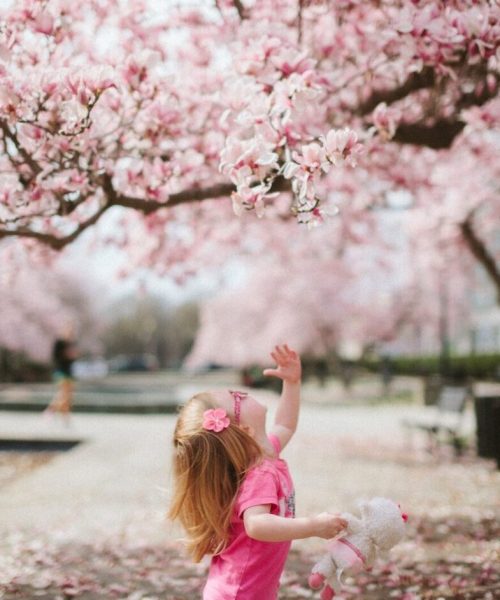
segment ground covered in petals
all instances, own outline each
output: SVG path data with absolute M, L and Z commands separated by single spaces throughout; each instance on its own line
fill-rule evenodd
M 121 537 L 89 545 L 67 541 L 61 536 L 47 540 L 41 536 L 12 533 L 0 543 L 0 599 L 5 600 L 35 599 L 48 600 L 64 600 L 75 597 L 87 600 L 120 598 L 130 600 L 179 600 L 199 598 L 204 581 L 206 566 L 192 564 L 183 554 L 179 545 L 139 545 Z M 434 599 L 493 600 L 500 597 L 499 551 L 500 547 L 500 524 L 495 514 L 475 518 L 455 517 L 441 520 L 417 519 L 410 525 L 408 539 L 399 549 L 391 562 L 374 567 L 370 573 L 363 573 L 355 579 L 348 579 L 343 598 L 349 600 L 361 597 L 365 600 L 421 600 Z M 295 550 L 289 555 L 280 598 L 286 600 L 318 597 L 307 586 L 308 571 L 316 558 L 301 550 Z
M 54 452 L 0 452 L 0 486 L 5 485 L 39 467 L 53 459 L 58 454 Z

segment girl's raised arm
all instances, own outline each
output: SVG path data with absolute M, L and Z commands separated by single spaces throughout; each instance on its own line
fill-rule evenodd
M 278 437 L 282 450 L 296 431 L 299 416 L 300 404 L 301 371 L 301 363 L 299 355 L 285 344 L 282 346 L 276 346 L 274 350 L 271 354 L 276 363 L 276 368 L 264 369 L 263 374 L 267 376 L 274 376 L 282 379 L 283 383 L 282 393 L 276 413 L 274 425 L 270 433 Z

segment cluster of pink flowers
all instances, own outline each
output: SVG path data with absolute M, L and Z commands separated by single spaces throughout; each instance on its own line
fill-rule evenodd
M 290 180 L 294 195 L 293 210 L 303 216 L 306 212 L 312 217 L 317 206 L 316 185 L 322 174 L 328 173 L 330 167 L 345 163 L 354 167 L 361 148 L 355 132 L 347 128 L 340 130 L 333 129 L 321 136 L 315 121 L 307 128 L 307 116 L 319 108 L 325 95 L 325 85 L 314 72 L 314 61 L 292 46 L 274 38 L 267 38 L 267 44 L 261 40 L 258 46 L 254 41 L 250 48 L 246 48 L 241 63 L 245 75 L 244 84 L 240 81 L 226 94 L 230 104 L 223 117 L 227 130 L 226 144 L 221 154 L 220 170 L 237 186 L 232 198 L 234 212 L 239 215 L 245 209 L 254 209 L 259 217 L 263 216 L 266 204 L 279 194 L 272 189 L 278 176 Z
M 356 166 L 358 157 L 363 147 L 358 141 L 357 134 L 353 131 L 346 128 L 342 130 L 330 130 L 325 137 L 320 137 L 319 141 L 304 145 L 291 153 L 291 159 L 285 162 L 283 173 L 284 177 L 292 180 L 292 188 L 296 195 L 299 212 L 310 212 L 314 214 L 314 210 L 318 204 L 316 190 L 317 183 L 322 173 L 328 173 L 332 166 L 338 166 L 344 163 L 352 167 Z
M 482 58 L 494 56 L 498 48 L 498 41 L 500 34 L 500 8 L 496 2 L 471 3 L 465 7 L 463 2 L 442 3 L 430 1 L 415 6 L 409 6 L 400 11 L 395 18 L 396 29 L 411 38 L 415 55 L 423 64 L 436 63 L 446 64 L 456 62 L 457 58 L 466 50 L 468 62 L 473 63 Z

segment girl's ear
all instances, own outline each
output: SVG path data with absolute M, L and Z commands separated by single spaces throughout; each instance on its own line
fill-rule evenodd
M 255 430 L 251 426 L 243 424 L 239 424 L 240 428 L 253 438 L 255 437 Z

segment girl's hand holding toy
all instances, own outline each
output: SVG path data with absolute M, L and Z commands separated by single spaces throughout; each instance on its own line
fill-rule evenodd
M 327 546 L 327 552 L 320 561 L 315 564 L 309 578 L 309 585 L 314 589 L 322 589 L 320 596 L 321 600 L 331 600 L 337 593 L 341 591 L 343 574 L 353 575 L 371 566 L 376 558 L 384 558 L 387 552 L 395 545 L 401 541 L 405 533 L 406 514 L 402 513 L 398 505 L 391 500 L 383 498 L 374 498 L 367 502 L 360 503 L 361 519 L 345 512 L 343 516 L 347 523 L 347 535 L 330 541 Z

